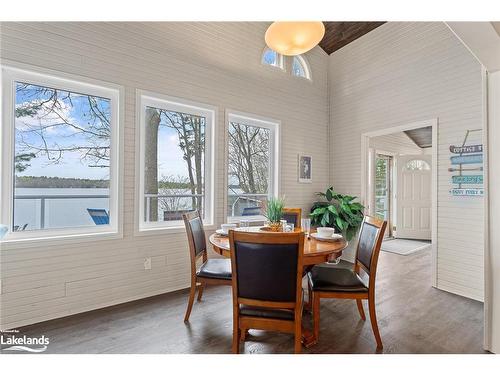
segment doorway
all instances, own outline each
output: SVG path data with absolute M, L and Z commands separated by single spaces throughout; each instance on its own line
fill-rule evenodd
M 432 166 L 431 155 L 398 155 L 396 202 L 397 206 L 397 238 L 431 241 L 431 208 L 432 204 L 431 187 L 431 170 L 437 166 Z
M 405 255 L 424 249 L 431 252 L 432 286 L 437 286 L 437 169 L 437 119 L 433 119 L 362 134 L 362 187 L 361 198 L 367 214 L 387 220 L 388 228 L 384 242 L 398 249 L 396 254 Z M 395 245 L 396 241 L 402 242 Z M 401 248 L 405 251 L 398 252 Z

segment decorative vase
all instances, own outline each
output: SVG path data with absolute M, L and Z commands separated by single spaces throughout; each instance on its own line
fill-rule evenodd
M 278 232 L 282 231 L 282 226 L 281 222 L 270 222 L 269 225 L 270 231 L 277 232 Z

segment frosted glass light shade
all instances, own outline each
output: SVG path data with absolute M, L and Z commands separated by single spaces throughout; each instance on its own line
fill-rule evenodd
M 323 38 L 325 31 L 324 24 L 320 21 L 315 22 L 275 22 L 270 25 L 265 34 L 265 41 L 268 47 L 281 54 L 289 56 L 298 55 L 307 52 L 318 44 Z

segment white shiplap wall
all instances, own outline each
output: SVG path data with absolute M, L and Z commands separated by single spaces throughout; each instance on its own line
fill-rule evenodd
M 115 83 L 124 86 L 124 200 L 123 204 L 124 236 L 120 239 L 80 243 L 76 241 L 58 245 L 15 246 L 3 244 L 0 252 L 1 292 L 0 324 L 2 329 L 20 326 L 187 287 L 189 283 L 189 261 L 185 233 L 134 236 L 135 164 L 135 92 L 137 88 L 214 105 L 218 108 L 216 151 L 216 224 L 224 221 L 224 194 L 225 159 L 224 121 L 226 108 L 256 114 L 280 120 L 282 126 L 281 191 L 288 205 L 309 209 L 315 192 L 324 190 L 329 182 L 327 56 L 318 46 L 306 55 L 311 67 L 313 81 L 294 78 L 288 73 L 259 64 L 264 45 L 263 36 L 268 23 L 1 23 L 1 59 L 18 62 Z M 312 154 L 314 166 L 313 184 L 297 183 L 297 156 L 300 152 Z M 152 270 L 143 270 L 144 257 L 152 257 Z
M 482 198 L 450 197 L 449 145 L 462 142 L 466 129 L 483 127 L 483 106 L 482 67 L 443 23 L 405 23 L 389 22 L 330 55 L 329 60 L 330 123 L 331 131 L 332 183 L 339 191 L 359 196 L 361 192 L 361 134 L 367 132 L 429 119 L 438 118 L 438 211 L 437 288 L 479 300 L 483 300 L 483 268 L 484 203 Z

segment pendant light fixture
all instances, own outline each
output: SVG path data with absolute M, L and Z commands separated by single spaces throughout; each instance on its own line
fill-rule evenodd
M 317 45 L 322 39 L 325 33 L 325 28 L 323 22 L 318 21 L 316 22 L 274 22 L 270 25 L 265 34 L 265 41 L 268 47 L 280 54 L 290 56 L 299 55 L 308 51 Z

